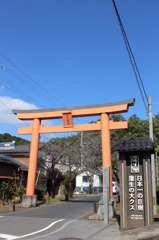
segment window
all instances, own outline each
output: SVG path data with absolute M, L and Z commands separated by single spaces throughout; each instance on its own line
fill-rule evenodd
M 90 177 L 88 176 L 83 176 L 83 182 L 86 183 L 90 181 Z

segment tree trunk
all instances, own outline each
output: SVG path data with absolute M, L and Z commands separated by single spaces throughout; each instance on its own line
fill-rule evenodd
M 51 198 L 55 198 L 55 186 L 54 179 L 52 179 L 52 183 L 51 194 Z
M 69 184 L 69 198 L 73 198 L 73 187 L 71 181 Z

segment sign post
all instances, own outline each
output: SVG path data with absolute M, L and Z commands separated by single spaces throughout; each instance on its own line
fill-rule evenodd
M 109 224 L 109 209 L 108 205 L 109 207 L 110 191 L 110 167 L 106 167 L 108 166 L 104 167 L 103 168 L 103 192 L 104 208 L 104 222 L 105 224 Z
M 154 144 L 152 140 L 142 139 L 138 140 L 128 140 L 118 141 L 115 148 L 119 153 L 120 182 L 120 202 L 121 206 L 120 219 L 120 223 L 121 229 L 130 229 L 142 227 L 147 226 L 153 224 L 153 213 L 152 192 L 151 169 L 151 155 L 154 151 Z

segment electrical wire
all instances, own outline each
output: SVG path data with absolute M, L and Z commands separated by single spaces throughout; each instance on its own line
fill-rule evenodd
M 66 83 L 67 82 L 57 81 L 59 80 L 54 80 L 54 79 L 43 76 L 30 72 L 23 70 L 23 72 L 24 72 L 33 76 L 34 76 L 44 79 L 64 85 L 70 87 L 83 91 L 94 94 L 100 96 L 101 96 L 115 100 L 119 100 L 117 99 L 107 95 L 103 94 L 93 91 L 83 88 L 81 88 L 81 87 Z M 1 63 L 0 66 L 3 67 L 12 69 L 16 70 L 20 70 L 16 68 L 14 68 L 12 67 Z
M 129 57 L 131 63 L 135 76 L 140 92 L 142 99 L 144 103 L 145 108 L 148 115 L 148 109 L 144 99 L 144 97 L 142 93 L 142 90 L 139 83 L 138 78 L 139 75 L 139 77 L 141 84 L 142 87 L 147 101 L 148 101 L 148 98 L 144 87 L 143 82 L 140 75 L 135 59 L 133 54 L 127 37 L 121 20 L 120 16 L 118 11 L 114 0 L 112 0 L 113 4 L 118 20 L 120 26 L 121 32 L 123 36 L 125 44 Z M 138 75 L 137 77 L 137 73 Z
M 15 83 L 14 86 L 12 86 L 5 80 L 7 78 L 5 76 L 5 79 L 3 77 L 3 80 L 0 76 L 0 81 L 3 85 L 4 86 L 10 90 L 11 91 L 15 93 L 16 95 L 21 97 L 27 101 L 28 101 L 29 98 L 29 103 L 31 99 L 32 101 L 32 102 L 39 106 L 44 107 L 44 106 L 38 103 L 35 99 L 30 96 L 25 92 L 21 90 L 19 90 L 19 89 L 15 87 Z
M 13 65 L 15 67 L 22 73 L 32 81 L 40 88 L 55 99 L 56 101 L 65 106 L 65 105 L 54 96 L 49 92 L 45 89 L 38 83 L 27 74 L 17 66 L 8 58 L 3 54 L 0 52 L 0 55 Z
M 19 76 L 14 72 L 8 68 L 8 67 L 3 64 L 3 65 L 0 66 L 4 69 L 2 70 L 6 70 L 6 72 L 18 80 L 24 83 L 25 85 L 39 94 L 41 93 L 38 91 Z M 10 60 L 0 52 L 0 55 L 13 65 L 15 68 L 17 70 L 21 72 L 35 83 L 39 86 L 40 85 L 35 82 L 37 81 L 35 81 L 22 70 L 18 67 Z M 15 94 L 15 91 L 17 95 L 19 94 L 20 95 L 22 91 L 17 89 L 17 88 L 14 87 L 7 83 L 6 80 L 2 79 L 1 78 L 1 82 L 8 84 L 9 86 L 4 85 L 6 86 L 4 87 L 6 87 L 10 90 L 12 90 Z M 27 94 L 23 92 L 22 95 L 23 95 L 22 97 L 24 98 L 24 95 L 28 97 L 28 95 Z M 32 99 L 35 103 L 35 100 L 34 99 L 29 97 L 29 99 Z M 64 104 L 59 101 L 57 102 L 59 102 L 63 105 L 65 106 Z M 42 89 L 45 91 L 43 87 Z M 64 84 L 67 85 L 69 84 Z M 71 86 L 74 87 L 76 86 Z M 80 121 L 82 120 L 81 118 Z M 77 86 L 76 88 L 78 88 Z M 79 89 L 81 89 L 80 87 Z M 83 88 L 82 90 L 84 90 Z M 17 92 L 18 90 L 18 93 Z M 39 106 L 39 103 L 38 104 Z
M 15 73 L 9 69 L 9 71 L 6 67 L 6 71 L 10 74 L 16 79 L 23 83 L 23 84 L 29 88 L 35 92 L 33 93 L 35 93 L 39 94 L 42 98 L 45 98 L 48 102 L 52 103 L 52 100 L 39 91 L 39 90 L 31 85 L 26 81 L 20 77 Z M 58 104 L 55 105 L 58 106 Z

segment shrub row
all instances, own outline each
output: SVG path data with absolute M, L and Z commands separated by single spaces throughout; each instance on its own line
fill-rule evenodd
M 18 186 L 16 184 L 16 186 L 12 184 L 8 184 L 10 183 L 8 182 L 3 181 L 0 186 L 0 200 L 5 201 L 13 200 L 18 197 L 19 197 L 22 202 L 22 197 L 25 193 L 26 195 L 26 187 Z M 41 188 L 36 187 L 35 190 L 35 195 L 37 195 L 37 199 L 40 200 L 44 198 L 44 190 Z

